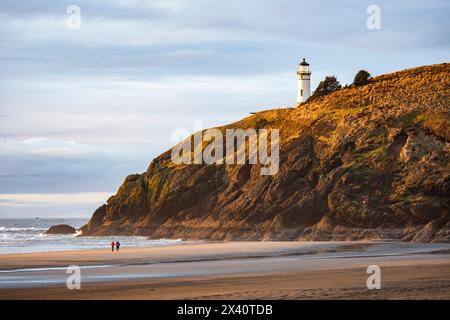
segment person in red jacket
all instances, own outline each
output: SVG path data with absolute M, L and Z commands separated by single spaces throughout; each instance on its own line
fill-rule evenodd
M 114 240 L 113 242 L 112 240 L 111 247 L 111 251 L 114 252 L 115 244 Z

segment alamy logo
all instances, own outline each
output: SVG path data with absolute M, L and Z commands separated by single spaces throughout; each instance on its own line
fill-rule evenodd
M 381 270 L 379 266 L 377 265 L 369 265 L 366 270 L 367 274 L 371 274 L 367 279 L 366 284 L 368 289 L 370 290 L 377 289 L 381 289 Z
M 66 22 L 67 29 L 72 30 L 77 30 L 81 29 L 81 10 L 79 6 L 75 5 L 69 5 L 66 10 L 66 13 L 69 15 Z
M 81 288 L 81 270 L 79 266 L 75 265 L 71 265 L 66 269 L 66 273 L 71 275 L 67 278 L 66 283 L 66 285 L 69 290 L 71 290 L 75 289 L 80 290 Z
M 246 163 L 253 164 L 261 164 L 260 175 L 273 175 L 277 173 L 279 169 L 279 133 L 278 129 L 261 129 L 257 130 L 251 129 L 227 129 L 223 132 L 218 129 L 209 129 L 197 132 L 192 136 L 182 141 L 172 148 L 171 157 L 173 163 L 178 164 L 237 164 L 242 165 Z M 172 141 L 179 137 L 180 133 L 176 131 L 177 137 L 172 134 Z
M 366 25 L 369 30 L 380 30 L 381 28 L 381 10 L 379 6 L 375 5 L 369 5 L 366 10 L 366 13 L 371 15 L 367 18 Z

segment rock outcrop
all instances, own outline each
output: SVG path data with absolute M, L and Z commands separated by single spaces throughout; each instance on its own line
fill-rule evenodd
M 320 98 L 302 104 L 298 107 L 263 111 L 232 124 L 218 128 L 222 131 L 231 128 L 278 128 L 280 133 L 280 165 L 278 173 L 272 176 L 260 176 L 260 165 L 176 165 L 171 161 L 170 150 L 153 160 L 145 173 L 128 176 L 116 194 L 95 211 L 90 221 L 82 229 L 84 235 L 107 235 L 114 234 L 143 235 L 155 238 L 211 239 L 220 240 L 327 240 L 394 239 L 408 241 L 450 241 L 450 218 L 449 209 L 450 187 L 449 149 L 450 131 L 450 66 L 445 64 L 415 68 L 377 77 L 368 84 L 358 87 L 347 87 Z
M 69 225 L 64 224 L 60 224 L 58 225 L 54 225 L 49 228 L 45 233 L 46 234 L 74 234 L 78 231 L 76 229 Z

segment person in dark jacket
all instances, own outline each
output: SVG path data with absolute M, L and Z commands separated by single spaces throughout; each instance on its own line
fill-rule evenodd
M 120 248 L 120 244 L 121 245 L 119 241 L 116 241 L 116 249 L 118 252 Z

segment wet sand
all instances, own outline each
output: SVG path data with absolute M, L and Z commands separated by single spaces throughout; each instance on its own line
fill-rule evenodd
M 450 265 L 449 244 L 423 244 L 348 242 L 341 243 L 319 242 L 227 242 L 223 243 L 204 243 L 163 247 L 124 249 L 117 254 L 104 250 L 0 255 L 0 299 L 450 299 Z M 70 265 L 82 266 L 82 290 L 68 290 L 65 283 L 67 276 L 65 268 Z M 366 288 L 367 265 L 378 264 L 381 269 L 381 290 L 370 290 Z

